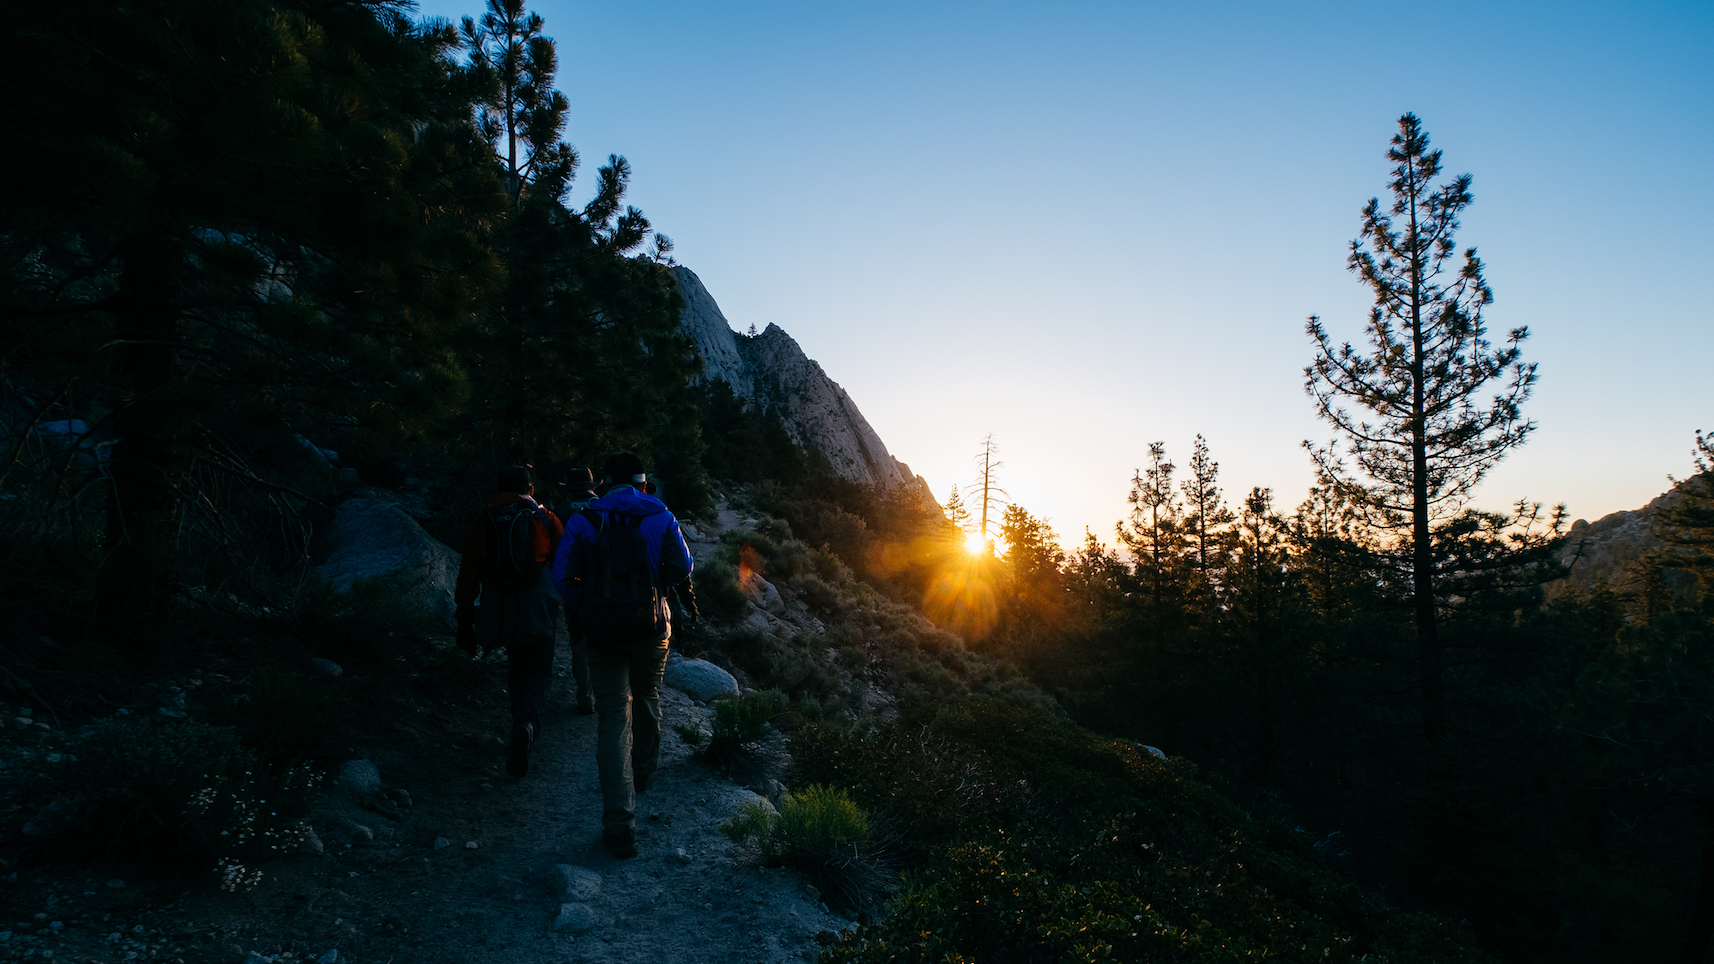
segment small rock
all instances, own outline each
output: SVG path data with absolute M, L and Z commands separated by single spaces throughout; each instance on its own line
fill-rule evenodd
M 375 833 L 371 828 L 360 824 L 352 824 L 350 829 L 352 837 L 355 842 L 372 842 L 375 838 Z
M 323 658 L 315 658 L 308 661 L 311 668 L 319 675 L 329 678 L 336 678 L 342 676 L 343 670 L 339 664 Z
M 115 889 L 122 889 L 126 887 L 126 883 L 121 879 L 110 879 L 105 882 L 107 887 Z
M 185 711 L 163 707 L 159 707 L 158 711 L 161 715 L 175 719 L 186 719 L 188 715 Z
M 600 874 L 582 867 L 566 864 L 556 865 L 556 881 L 562 900 L 568 903 L 587 901 L 592 899 L 599 893 L 602 879 Z
M 344 485 L 351 486 L 357 486 L 361 484 L 361 477 L 356 468 L 346 467 L 340 469 L 338 474 L 339 482 Z
M 34 721 L 27 717 L 20 716 L 14 718 L 14 722 L 21 726 L 27 727 L 33 725 Z
M 442 837 L 438 837 L 434 840 L 433 849 L 437 851 L 451 846 L 451 842 L 448 838 Z
M 388 791 L 388 796 L 396 802 L 401 808 L 408 809 L 414 805 L 410 793 L 406 790 L 401 788 Z
M 479 849 L 479 845 L 477 841 L 467 841 L 464 846 L 466 850 L 474 850 Z
M 732 675 L 717 665 L 701 659 L 678 659 L 669 661 L 665 672 L 664 683 L 683 692 L 696 701 L 707 701 L 722 696 L 737 696 L 739 692 L 738 684 Z
M 322 855 L 325 851 L 325 844 L 313 830 L 308 830 L 300 844 L 300 851 L 316 855 Z
M 569 902 L 562 904 L 552 927 L 555 932 L 576 934 L 586 932 L 594 928 L 598 922 L 595 911 L 585 903 Z
M 18 711 L 18 715 L 21 717 L 28 718 L 33 716 L 33 708 L 29 707 L 21 707 Z
M 338 950 L 335 948 L 327 951 L 315 958 L 316 964 L 335 964 L 338 958 Z
M 678 863 L 687 865 L 693 862 L 692 857 L 685 848 L 680 847 L 675 849 L 672 854 L 672 859 Z
M 360 793 L 374 793 L 381 789 L 382 783 L 378 768 L 368 759 L 349 760 L 341 765 L 338 779 L 340 783 Z
M 687 523 L 681 523 L 680 528 L 684 538 L 688 541 L 697 542 L 704 541 L 704 538 L 694 525 Z

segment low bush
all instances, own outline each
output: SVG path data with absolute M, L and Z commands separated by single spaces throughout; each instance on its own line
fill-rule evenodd
M 1181 760 L 1162 761 L 1040 710 L 987 700 L 969 700 L 939 707 L 916 706 L 868 734 L 826 726 L 806 727 L 794 736 L 795 780 L 844 786 L 854 801 L 898 828 L 920 870 L 886 922 L 844 939 L 826 959 L 838 961 L 1284 960 L 1484 961 L 1465 934 L 1444 921 L 1424 933 L 1419 920 L 1380 907 L 1319 859 L 1305 839 L 1275 823 L 1249 820 Z
M 752 848 L 769 864 L 794 866 L 804 871 L 822 893 L 839 906 L 860 910 L 873 910 L 877 898 L 890 876 L 877 846 L 870 816 L 842 790 L 827 785 L 812 785 L 800 791 L 784 794 L 778 810 L 761 801 L 744 804 L 736 815 L 719 829 L 741 846 Z
M 733 774 L 753 775 L 758 772 L 756 745 L 766 738 L 769 724 L 789 707 L 789 699 L 777 690 L 755 692 L 747 698 L 716 700 L 711 706 L 713 713 L 712 732 L 704 731 L 698 726 L 681 725 L 676 728 L 682 738 L 695 748 L 700 759 L 705 763 Z
M 71 743 L 57 782 L 62 792 L 58 821 L 44 828 L 63 852 L 98 857 L 160 861 L 210 868 L 220 862 L 233 882 L 254 884 L 255 872 L 242 867 L 293 851 L 308 835 L 296 820 L 313 808 L 320 775 L 303 765 L 272 771 L 263 769 L 230 728 L 145 716 L 113 717 L 90 726 Z
M 734 620 L 743 614 L 748 598 L 739 584 L 739 574 L 736 564 L 721 557 L 717 557 L 697 567 L 694 580 L 701 612 L 719 619 Z

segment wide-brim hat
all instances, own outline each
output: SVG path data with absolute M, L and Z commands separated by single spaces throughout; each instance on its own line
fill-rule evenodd
M 591 469 L 587 467 L 574 467 L 568 471 L 567 484 L 573 487 L 582 489 L 593 488 L 596 479 Z

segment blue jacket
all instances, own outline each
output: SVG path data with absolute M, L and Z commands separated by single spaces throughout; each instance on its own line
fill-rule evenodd
M 676 518 L 659 500 L 628 485 L 619 485 L 591 503 L 589 508 L 603 515 L 614 512 L 629 516 L 642 516 L 641 531 L 656 586 L 663 591 L 688 579 L 694 564 Z M 552 570 L 554 584 L 567 606 L 576 611 L 580 609 L 584 554 L 580 547 L 592 544 L 598 534 L 585 515 L 578 513 L 567 519 Z M 660 639 L 670 636 L 670 615 L 664 605 L 659 619 Z

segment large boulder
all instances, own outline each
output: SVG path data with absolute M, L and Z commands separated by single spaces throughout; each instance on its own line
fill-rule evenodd
M 328 553 L 326 561 L 314 570 L 338 590 L 346 593 L 357 580 L 381 580 L 404 600 L 432 614 L 448 628 L 455 626 L 453 594 L 461 555 L 428 534 L 416 521 L 392 504 L 361 498 L 347 500 L 338 506 L 333 522 L 317 535 L 322 548 Z

